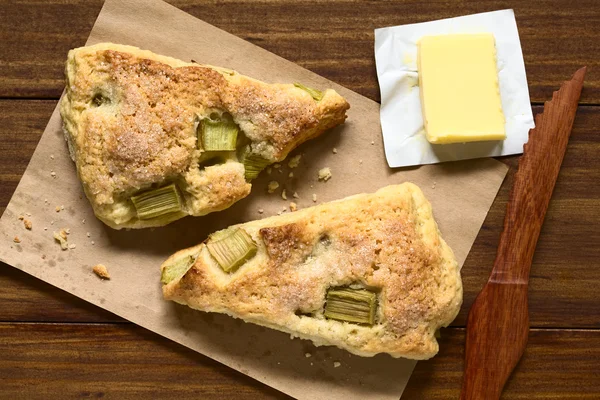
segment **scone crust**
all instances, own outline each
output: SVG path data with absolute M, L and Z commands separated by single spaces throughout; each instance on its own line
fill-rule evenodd
M 176 182 L 185 199 L 184 211 L 174 219 L 190 214 L 198 216 L 227 208 L 250 193 L 251 185 L 244 180 L 244 167 L 238 162 L 235 152 L 225 155 L 226 162 L 209 171 L 199 166 L 204 152 L 197 148 L 196 130 L 199 120 L 213 114 L 229 113 L 250 141 L 254 150 L 272 162 L 281 161 L 297 145 L 344 121 L 348 103 L 333 90 L 326 90 L 321 101 L 315 102 L 308 93 L 289 84 L 267 84 L 228 70 L 186 62 L 129 46 L 103 43 L 69 51 L 66 69 L 67 86 L 60 107 L 66 138 L 86 194 L 99 218 L 114 228 L 157 226 L 156 221 L 138 220 L 128 199 L 136 192 L 168 182 Z
M 456 317 L 462 302 L 462 286 L 458 264 L 451 249 L 441 237 L 429 203 L 416 185 L 405 183 L 383 188 L 373 194 L 364 194 L 283 215 L 239 225 L 252 236 L 259 249 L 257 255 L 232 274 L 225 274 L 211 257 L 204 244 L 177 253 L 163 264 L 163 268 L 184 255 L 197 256 L 194 266 L 181 278 L 163 286 L 164 297 L 199 310 L 223 313 L 311 340 L 317 345 L 335 345 L 360 356 L 372 356 L 379 353 L 414 359 L 428 359 L 439 351 L 434 332 L 447 325 Z M 325 319 L 322 314 L 328 288 L 357 284 L 378 292 L 378 322 L 372 327 Z

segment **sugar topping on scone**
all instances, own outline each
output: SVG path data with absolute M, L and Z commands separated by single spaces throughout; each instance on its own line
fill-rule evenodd
M 332 89 L 321 92 L 300 85 L 286 84 L 267 84 L 229 70 L 185 62 L 128 46 L 105 43 L 69 51 L 66 69 L 66 93 L 62 100 L 60 109 L 70 151 L 86 194 L 99 218 L 114 228 L 137 228 L 163 225 L 187 215 L 202 215 L 227 208 L 250 193 L 251 181 L 267 165 L 284 159 L 290 151 L 300 144 L 343 122 L 349 104 Z M 132 197 L 145 195 L 146 205 L 158 212 L 140 213 Z M 172 191 L 152 192 L 170 186 Z
M 311 340 L 318 345 L 336 345 L 362 357 L 388 352 L 391 356 L 418 359 L 431 358 L 439 349 L 434 333 L 454 320 L 462 301 L 462 287 L 458 265 L 450 248 L 441 237 L 429 203 L 416 185 L 406 184 L 385 187 L 373 194 L 364 194 L 282 215 L 234 226 L 211 235 L 206 242 L 174 254 L 161 266 L 164 298 L 204 311 L 223 313 Z

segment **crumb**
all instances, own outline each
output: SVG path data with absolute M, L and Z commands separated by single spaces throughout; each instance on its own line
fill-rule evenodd
M 25 214 L 25 215 L 31 217 L 32 215 L 32 214 L 28 212 L 26 213 Z
M 286 212 L 287 210 L 287 208 L 288 207 L 284 206 L 283 205 L 282 212 Z
M 281 164 L 277 163 L 272 166 L 276 169 L 280 169 L 281 168 Z
M 287 200 L 287 196 L 286 189 L 283 189 L 281 195 L 281 196 L 283 200 Z
M 17 236 L 16 235 L 13 239 L 13 242 L 16 243 L 21 243 L 21 239 Z
M 47 227 L 44 227 L 43 230 L 46 231 L 47 231 Z
M 313 364 L 311 361 L 310 365 L 312 366 Z
M 62 250 L 67 250 L 68 248 L 68 243 L 66 233 L 63 228 L 63 230 L 56 232 L 53 233 L 54 239 L 59 243 Z
M 332 154 L 337 154 L 338 151 L 337 148 L 333 148 L 332 152 L 334 153 Z
M 42 254 L 41 258 L 44 260 L 48 257 L 44 254 Z
M 23 219 L 24 221 L 24 217 L 25 216 L 21 215 L 17 218 L 22 221 Z
M 297 211 L 297 204 L 294 202 L 290 202 L 289 207 L 291 212 Z
M 279 211 L 277 214 L 278 216 L 282 215 L 282 211 Z
M 61 211 L 61 208 L 58 206 L 56 206 L 55 210 L 57 213 Z
M 290 172 L 288 175 L 289 178 L 293 178 L 294 176 L 293 172 Z
M 86 235 L 88 238 L 91 237 L 91 233 L 89 232 L 87 232 Z
M 51 222 L 51 225 L 53 225 L 55 221 L 53 219 Z
M 32 230 L 32 222 L 29 220 L 25 219 L 23 220 L 25 228 L 28 230 Z
M 321 181 L 328 181 L 332 176 L 331 171 L 329 167 L 327 167 L 320 169 L 318 172 L 318 179 Z
M 261 207 L 259 210 L 258 208 L 258 213 L 261 214 L 263 214 L 264 211 Z
M 298 167 L 302 155 L 300 154 L 293 157 L 292 157 L 288 163 L 288 167 L 293 169 L 294 168 Z
M 315 202 L 317 201 L 317 196 L 314 192 L 312 195 L 312 199 L 314 203 Z
M 64 232 L 67 234 L 65 235 L 69 235 L 71 233 L 69 228 L 65 228 L 67 229 L 64 229 Z
M 91 241 L 91 244 L 94 245 L 95 245 L 95 241 Z
M 336 360 L 333 364 L 334 368 L 337 368 L 341 366 L 341 363 L 337 361 Z
M 69 247 L 69 249 L 75 249 L 76 247 L 76 245 L 75 244 L 71 244 L 67 247 Z
M 268 166 L 270 167 L 267 167 L 266 171 L 268 172 L 266 173 L 270 175 L 272 172 L 272 167 Z
M 50 159 L 54 160 L 54 155 L 51 154 L 50 157 Z
M 435 189 L 436 185 L 436 184 L 435 180 L 432 185 L 432 189 Z
M 359 161 L 359 164 L 362 164 L 363 162 L 363 161 L 361 158 Z
M 272 193 L 279 187 L 279 183 L 276 181 L 272 181 L 268 183 L 268 188 L 267 186 L 268 192 L 268 193 Z
M 86 220 L 84 219 L 82 219 L 82 224 L 85 224 Z
M 62 205 L 60 206 L 61 210 L 64 210 L 65 209 L 64 205 Z
M 293 198 L 294 198 L 298 199 L 299 197 L 298 193 L 296 192 L 293 193 Z
M 312 356 L 311 353 L 305 353 L 305 357 L 308 358 L 310 358 Z
M 311 188 L 313 188 L 315 186 L 311 184 L 310 187 Z
M 106 267 L 102 264 L 97 264 L 92 269 L 95 274 L 102 279 L 110 280 L 110 276 L 108 271 Z
M 374 145 L 376 143 L 373 141 L 371 141 L 371 145 Z
M 54 178 L 56 178 L 56 173 L 53 171 L 51 171 L 50 175 Z
M 44 199 L 44 202 L 47 203 L 48 203 L 48 199 Z

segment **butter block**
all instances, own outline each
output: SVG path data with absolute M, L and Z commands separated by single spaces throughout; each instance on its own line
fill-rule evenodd
M 492 34 L 450 34 L 422 37 L 418 43 L 418 68 L 421 103 L 426 136 L 429 143 L 440 144 L 477 141 L 502 140 L 506 139 L 505 122 L 500 96 L 496 58 L 495 38 Z

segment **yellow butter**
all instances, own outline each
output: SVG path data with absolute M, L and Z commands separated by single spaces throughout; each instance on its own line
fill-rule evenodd
M 439 144 L 476 141 L 501 140 L 506 138 L 505 121 L 500 98 L 496 60 L 495 40 L 493 34 L 453 34 L 451 35 L 429 36 L 421 38 L 418 44 L 418 68 L 421 103 L 427 140 L 432 143 Z

